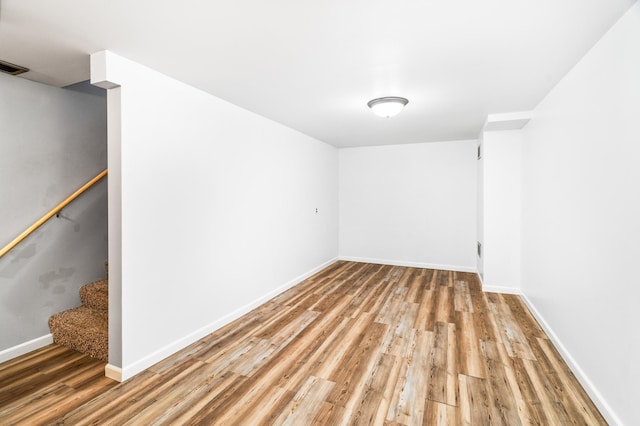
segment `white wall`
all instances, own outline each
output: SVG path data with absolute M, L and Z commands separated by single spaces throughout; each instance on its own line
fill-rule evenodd
M 483 246 L 483 287 L 486 291 L 519 292 L 520 286 L 521 258 L 521 163 L 522 135 L 521 130 L 484 131 L 483 138 L 482 180 L 483 188 L 482 238 Z
M 340 166 L 340 257 L 354 260 L 470 271 L 476 271 L 476 140 L 458 141 L 373 147 L 346 148 L 339 150 Z
M 481 132 L 478 142 L 477 148 L 480 152 L 480 156 L 477 161 L 476 178 L 476 197 L 477 201 L 476 206 L 476 225 L 477 241 L 482 245 L 480 249 L 480 254 L 476 253 L 476 261 L 477 271 L 482 281 L 484 274 L 484 164 L 483 153 L 484 149 L 483 142 L 483 135 Z
M 533 119 L 524 130 L 525 142 L 523 149 L 523 291 L 534 307 L 559 339 L 578 376 L 585 381 L 611 423 L 640 424 L 640 391 L 637 385 L 640 381 L 640 318 L 638 282 L 640 219 L 640 5 L 636 3 L 548 95 L 535 109 Z
M 125 379 L 222 325 L 335 259 L 338 253 L 337 235 L 338 159 L 335 148 L 240 108 L 109 52 L 92 55 L 92 81 L 119 91 L 121 124 L 119 135 L 113 135 L 121 145 L 120 159 L 109 157 L 110 161 L 121 161 L 121 280 L 122 306 L 121 365 Z
M 2 133 L 0 147 L 0 248 L 5 245 L 106 167 L 106 97 L 52 87 L 0 73 L 0 128 Z M 106 179 L 64 209 L 60 218 L 52 218 L 34 233 L 0 259 L 0 362 L 51 341 L 47 321 L 52 314 L 80 305 L 78 290 L 81 285 L 105 277 L 103 263 L 107 257 Z

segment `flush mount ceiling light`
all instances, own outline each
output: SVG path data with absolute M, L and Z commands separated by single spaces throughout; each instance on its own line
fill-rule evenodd
M 398 97 L 380 97 L 382 98 L 377 98 L 370 101 L 367 104 L 372 110 L 375 114 L 381 117 L 388 118 L 392 117 L 398 114 L 408 102 L 407 98 Z

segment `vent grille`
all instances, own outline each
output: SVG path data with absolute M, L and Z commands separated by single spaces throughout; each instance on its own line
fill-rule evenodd
M 23 67 L 0 60 L 0 71 L 11 75 L 18 75 L 29 71 L 29 69 L 24 67 Z

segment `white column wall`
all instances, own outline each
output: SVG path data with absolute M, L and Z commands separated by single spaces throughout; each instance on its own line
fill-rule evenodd
M 121 186 L 121 234 L 110 238 L 121 239 L 121 283 L 111 283 L 121 287 L 121 364 L 123 380 L 228 322 L 334 260 L 337 256 L 337 190 L 338 160 L 335 148 L 109 52 L 92 55 L 92 81 L 120 91 L 120 158 Z
M 483 135 L 482 159 L 483 201 L 483 287 L 485 291 L 494 291 L 511 293 L 520 291 L 521 254 L 521 168 L 522 130 L 501 130 L 499 131 L 485 131 Z

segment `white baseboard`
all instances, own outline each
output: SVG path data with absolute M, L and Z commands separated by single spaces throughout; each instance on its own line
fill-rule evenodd
M 484 285 L 483 283 L 482 288 L 482 292 L 494 293 L 513 294 L 518 295 L 522 295 L 521 289 L 517 288 L 504 286 Z
M 191 344 L 237 319 L 264 303 L 330 265 L 336 262 L 339 258 L 334 258 L 297 277 L 283 285 L 269 292 L 249 303 L 197 330 L 176 341 L 165 346 L 145 357 L 128 365 L 122 367 L 120 371 L 120 381 L 126 380 Z
M 532 302 L 528 299 L 526 295 L 521 294 L 522 299 L 541 326 L 553 344 L 585 390 L 610 425 L 618 425 L 623 426 L 622 422 L 584 371 L 576 361 L 544 318 Z
M 36 350 L 53 343 L 53 339 L 51 334 L 48 334 L 35 339 L 34 339 L 4 350 L 0 351 L 0 363 L 5 362 L 12 359 L 32 351 Z
M 105 367 L 105 375 L 106 377 L 119 382 L 122 382 L 122 369 L 118 367 L 114 366 L 108 363 Z
M 476 267 L 453 265 L 448 265 L 425 263 L 405 261 L 389 260 L 385 259 L 365 258 L 349 256 L 340 256 L 338 260 L 349 261 L 367 263 L 380 264 L 396 266 L 400 266 L 420 268 L 444 270 L 451 271 L 466 272 L 477 273 Z

